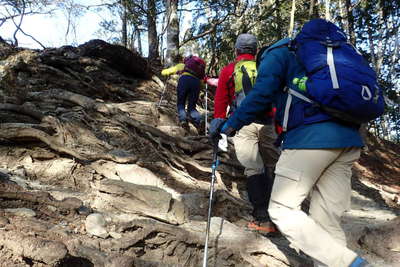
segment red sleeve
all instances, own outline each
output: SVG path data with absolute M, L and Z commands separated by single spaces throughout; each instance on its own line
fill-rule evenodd
M 214 118 L 226 118 L 227 108 L 231 103 L 234 97 L 234 86 L 230 86 L 228 89 L 228 84 L 229 80 L 233 73 L 234 69 L 234 63 L 230 63 L 225 67 L 221 70 L 218 81 L 218 85 L 216 91 L 214 101 Z

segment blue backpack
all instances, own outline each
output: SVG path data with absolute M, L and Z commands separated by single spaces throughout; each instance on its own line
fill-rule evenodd
M 283 126 L 288 129 L 293 128 L 301 124 L 317 122 L 334 118 L 355 125 L 360 125 L 376 118 L 384 113 L 384 102 L 382 90 L 377 83 L 376 74 L 356 49 L 348 42 L 345 33 L 334 24 L 322 19 L 314 19 L 305 24 L 299 34 L 288 45 L 290 50 L 294 50 L 305 71 L 306 76 L 295 78 L 293 82 L 294 86 L 288 89 L 289 97 L 287 102 L 292 102 L 293 96 L 304 103 L 304 110 L 320 109 L 322 112 L 296 122 L 296 118 L 288 118 L 289 112 L 283 117 Z M 290 111 L 291 116 L 298 116 L 293 111 Z

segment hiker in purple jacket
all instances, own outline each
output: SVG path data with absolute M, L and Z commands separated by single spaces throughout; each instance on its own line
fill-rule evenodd
M 205 77 L 205 62 L 200 58 L 196 56 L 189 56 L 184 59 L 184 64 L 181 63 L 171 68 L 162 71 L 162 75 L 168 75 L 177 73 L 181 75 L 178 81 L 177 90 L 177 108 L 179 123 L 184 129 L 188 130 L 189 128 L 188 122 L 191 122 L 197 128 L 199 132 L 203 132 L 203 116 L 197 111 L 196 106 L 199 96 L 201 87 L 203 86 L 203 80 Z

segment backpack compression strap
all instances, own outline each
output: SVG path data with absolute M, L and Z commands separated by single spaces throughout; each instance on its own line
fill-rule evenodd
M 242 76 L 242 88 L 244 92 L 245 95 L 247 95 L 252 88 L 253 87 L 252 82 L 248 73 L 244 65 L 241 66 Z
M 339 89 L 338 79 L 337 76 L 334 62 L 333 53 L 333 46 L 328 44 L 326 44 L 327 48 L 327 65 L 328 63 L 331 78 L 333 87 L 333 89 Z
M 282 128 L 283 132 L 287 132 L 287 128 L 288 124 L 290 108 L 293 97 L 294 96 L 304 101 L 314 105 L 316 106 L 326 113 L 330 115 L 334 118 L 340 118 L 340 121 L 345 122 L 346 122 L 350 125 L 357 126 L 361 125 L 363 122 L 357 118 L 348 114 L 345 112 L 329 107 L 325 105 L 322 105 L 312 100 L 300 93 L 294 90 L 289 88 L 285 88 L 285 91 L 287 91 L 288 95 L 286 102 L 284 113 L 284 116 L 282 124 Z
M 307 102 L 312 104 L 315 103 L 315 102 L 298 92 L 292 89 L 288 88 L 286 88 L 288 95 L 286 102 L 285 108 L 283 121 L 282 126 L 283 132 L 286 132 L 288 123 L 289 115 L 290 108 L 293 96 L 294 96 L 303 100 Z

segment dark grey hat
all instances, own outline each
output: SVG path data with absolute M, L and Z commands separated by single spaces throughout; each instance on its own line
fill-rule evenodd
M 239 52 L 244 53 L 255 53 L 257 48 L 257 40 L 255 36 L 251 34 L 247 33 L 243 33 L 238 36 L 235 44 L 235 48 L 238 49 Z

